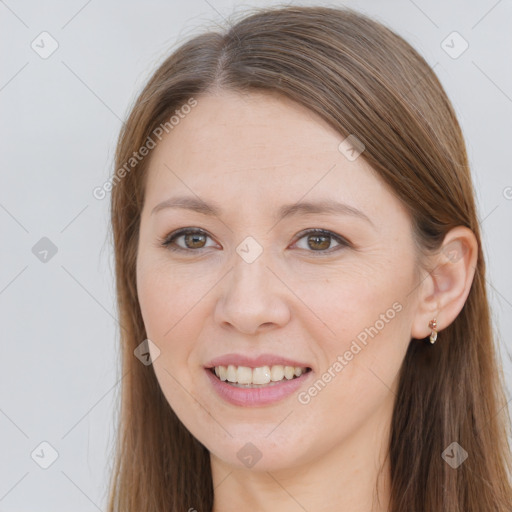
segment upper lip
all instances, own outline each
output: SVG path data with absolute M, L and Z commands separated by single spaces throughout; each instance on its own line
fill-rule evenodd
M 228 354 L 214 358 L 205 365 L 206 368 L 213 368 L 219 366 L 229 366 L 229 365 L 250 367 L 251 368 L 279 365 L 306 368 L 311 368 L 308 364 L 277 355 L 273 354 L 262 354 L 255 357 L 251 357 L 241 354 Z

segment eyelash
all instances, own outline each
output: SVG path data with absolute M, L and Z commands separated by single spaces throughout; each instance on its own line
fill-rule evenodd
M 192 234 L 200 234 L 212 238 L 205 231 L 198 229 L 184 228 L 170 234 L 163 239 L 159 239 L 160 245 L 170 251 L 175 252 L 189 253 L 192 252 L 199 252 L 207 247 L 195 249 L 186 249 L 175 245 L 175 240 L 183 235 Z M 321 229 L 310 229 L 301 232 L 295 243 L 311 234 L 316 234 L 330 237 L 340 244 L 338 247 L 333 248 L 326 250 L 320 250 L 316 251 L 303 249 L 308 252 L 317 253 L 321 255 L 330 254 L 346 247 L 352 247 L 352 244 L 344 238 L 330 231 Z

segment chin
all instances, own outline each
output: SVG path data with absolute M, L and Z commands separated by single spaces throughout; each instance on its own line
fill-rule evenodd
M 217 440 L 202 441 L 212 455 L 219 459 L 225 464 L 237 469 L 259 472 L 269 472 L 285 470 L 305 463 L 307 458 L 307 449 L 304 445 L 304 436 L 295 431 L 295 436 L 291 436 L 284 432 L 274 438 L 268 434 L 272 429 L 266 429 L 250 432 L 244 429 L 244 435 L 236 435 L 234 428 L 229 430 L 234 436 L 225 438 L 221 441 Z

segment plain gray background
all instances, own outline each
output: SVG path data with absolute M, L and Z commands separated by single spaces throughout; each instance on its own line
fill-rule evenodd
M 187 36 L 225 23 L 224 19 L 248 6 L 272 5 L 268 2 L 230 2 L 225 0 L 151 1 L 88 0 L 34 2 L 0 1 L 0 120 L 1 153 L 0 224 L 2 236 L 0 275 L 0 302 L 2 335 L 0 405 L 0 511 L 104 511 L 119 377 L 112 253 L 107 237 L 109 197 L 98 201 L 91 191 L 105 182 L 113 172 L 113 156 L 117 134 L 133 100 L 157 65 Z M 512 217 L 512 177 L 509 165 L 512 107 L 512 71 L 510 65 L 512 2 L 491 0 L 467 2 L 412 0 L 380 1 L 317 2 L 318 5 L 349 5 L 388 25 L 410 42 L 433 66 L 454 105 L 465 135 L 476 189 L 488 267 L 489 291 L 510 400 L 512 385 L 512 365 L 506 351 L 511 351 L 512 313 L 511 225 Z M 39 443 L 48 442 L 59 456 L 46 470 L 39 465 L 52 462 L 52 449 Z M 45 59 L 40 54 L 51 50 L 52 39 L 59 43 L 56 51 Z M 48 251 L 45 262 L 39 259 L 49 243 L 58 251 Z M 452 57 L 463 49 L 464 39 L 469 46 L 459 57 Z M 290 2 L 299 5 L 312 2 Z

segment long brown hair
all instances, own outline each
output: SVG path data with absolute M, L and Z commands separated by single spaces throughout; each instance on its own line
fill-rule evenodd
M 354 134 L 365 146 L 363 157 L 387 183 L 409 211 L 420 256 L 439 248 L 447 231 L 462 224 L 472 230 L 478 242 L 478 258 L 474 279 L 465 305 L 453 323 L 442 331 L 442 340 L 433 345 L 412 340 L 402 364 L 389 441 L 389 458 L 391 466 L 391 512 L 509 512 L 512 506 L 511 453 L 507 437 L 510 425 L 499 354 L 494 344 L 485 279 L 485 265 L 465 143 L 451 103 L 436 76 L 424 59 L 403 39 L 381 24 L 347 8 L 281 6 L 254 10 L 221 33 L 213 31 L 188 39 L 160 65 L 136 100 L 119 137 L 111 196 L 111 215 L 122 356 L 122 394 L 115 459 L 109 491 L 109 512 L 187 511 L 192 506 L 200 512 L 212 510 L 213 492 L 209 453 L 186 429 L 164 398 L 153 370 L 134 357 L 134 350 L 146 337 L 136 290 L 136 263 L 139 226 L 149 157 L 136 162 L 129 160 L 166 123 L 177 109 L 215 89 L 249 92 L 254 91 L 280 93 L 318 114 L 343 136 Z M 442 453 L 455 441 L 470 455 L 456 470 L 443 460 Z

